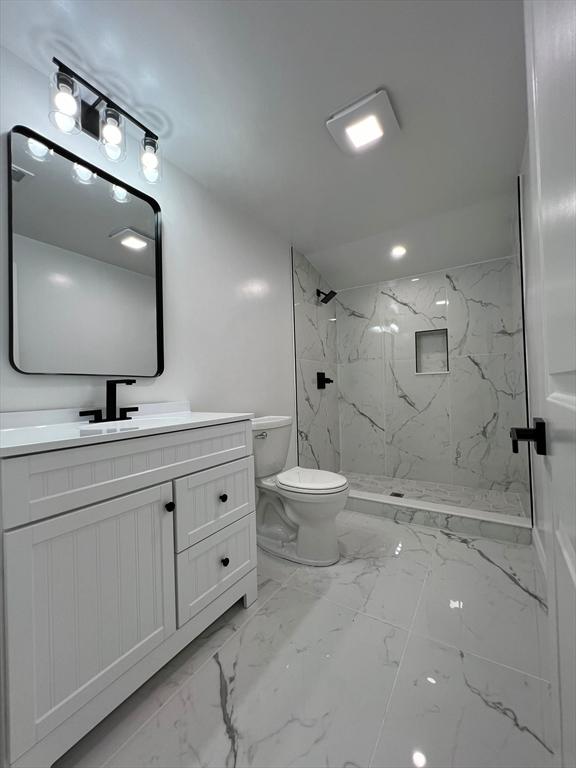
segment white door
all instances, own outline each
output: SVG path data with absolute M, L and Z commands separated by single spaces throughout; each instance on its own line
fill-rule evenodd
M 576 2 L 572 0 L 527 0 L 525 4 L 529 121 L 529 158 L 524 185 L 525 260 L 527 269 L 526 325 L 527 329 L 529 385 L 531 414 L 545 418 L 548 434 L 548 456 L 538 456 L 533 452 L 536 535 L 545 557 L 552 636 L 550 652 L 559 695 L 561 735 L 561 764 L 566 768 L 576 766 Z
M 11 763 L 64 721 L 175 631 L 175 609 L 173 515 L 164 506 L 172 499 L 171 484 L 165 484 L 49 519 L 5 534 L 6 607 L 10 753 Z

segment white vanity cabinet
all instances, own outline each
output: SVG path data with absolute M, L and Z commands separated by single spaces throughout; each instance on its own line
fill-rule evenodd
M 256 597 L 256 546 L 253 463 L 249 415 L 239 415 L 237 421 L 111 441 L 2 457 L 2 482 L 4 563 L 3 567 L 8 760 L 12 766 L 48 766 L 237 600 L 250 604 Z

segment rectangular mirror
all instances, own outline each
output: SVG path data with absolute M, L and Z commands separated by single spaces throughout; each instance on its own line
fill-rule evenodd
M 11 311 L 10 355 L 12 366 L 22 373 L 153 377 L 162 373 L 163 363 L 160 209 L 156 201 L 26 128 L 18 126 L 10 133 L 10 289 Z

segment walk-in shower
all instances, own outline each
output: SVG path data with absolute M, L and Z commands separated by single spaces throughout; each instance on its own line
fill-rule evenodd
M 507 257 L 341 290 L 330 304 L 320 302 L 316 293 L 332 290 L 308 259 L 294 253 L 294 287 L 299 464 L 346 474 L 352 487 L 350 508 L 460 530 L 523 541 L 530 537 L 531 515 L 528 447 L 521 443 L 518 455 L 512 452 L 509 428 L 527 424 L 525 382 L 521 268 L 518 246 Z M 317 372 L 332 380 L 324 389 L 317 388 Z

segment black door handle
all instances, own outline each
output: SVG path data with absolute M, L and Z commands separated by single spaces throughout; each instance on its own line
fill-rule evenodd
M 221 559 L 221 563 L 223 567 L 227 567 L 229 565 L 230 561 L 228 557 L 225 557 Z
M 171 501 L 167 503 L 166 502 L 165 507 L 166 511 L 168 511 L 170 512 L 175 510 L 175 502 Z
M 228 494 L 226 493 L 222 493 L 219 497 L 220 502 L 225 503 L 228 499 Z
M 540 418 L 533 418 L 533 428 L 517 427 L 510 428 L 510 436 L 512 443 L 512 447 L 513 453 L 519 453 L 519 441 L 534 442 L 537 455 L 547 455 L 546 436 L 546 430 L 545 421 Z
M 326 389 L 326 384 L 333 383 L 333 379 L 327 378 L 325 372 L 317 372 L 317 389 Z

